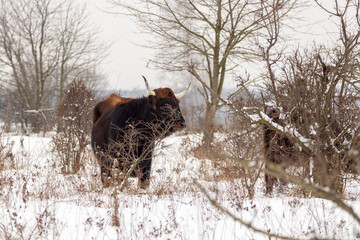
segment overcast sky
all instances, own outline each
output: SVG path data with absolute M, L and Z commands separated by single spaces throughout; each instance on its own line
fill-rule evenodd
M 147 59 L 152 57 L 152 52 L 148 49 L 139 47 L 133 42 L 146 42 L 143 36 L 136 34 L 136 25 L 132 22 L 126 16 L 110 14 L 105 12 L 110 7 L 105 0 L 76 0 L 83 3 L 86 2 L 92 24 L 97 25 L 104 41 L 111 43 L 108 56 L 99 68 L 107 76 L 108 82 L 108 87 L 115 90 L 136 89 L 144 89 L 144 84 L 141 75 L 146 76 L 149 81 L 152 89 L 165 85 L 172 87 L 177 87 L 176 82 L 170 80 L 168 84 L 157 81 L 162 73 L 158 70 L 150 69 L 146 67 Z M 317 8 L 312 7 L 302 13 L 304 16 L 303 21 L 299 22 L 298 32 L 293 35 L 293 45 L 310 43 L 315 40 L 323 38 L 326 32 L 329 32 L 329 20 L 328 16 Z M 230 88 L 235 87 L 234 79 L 228 79 L 225 87 Z
M 91 24 L 95 24 L 99 31 L 103 41 L 109 43 L 110 49 L 107 57 L 99 68 L 106 76 L 108 80 L 108 88 L 120 90 L 121 89 L 143 88 L 143 82 L 141 75 L 148 76 L 149 80 L 153 77 L 153 70 L 147 69 L 146 67 L 146 60 L 149 56 L 149 50 L 140 48 L 132 43 L 132 42 L 140 37 L 134 33 L 135 28 L 135 24 L 125 17 L 121 15 L 115 15 L 104 12 L 109 9 L 109 4 L 106 3 L 106 0 L 76 0 L 82 3 L 86 3 L 87 9 L 89 11 L 90 15 Z

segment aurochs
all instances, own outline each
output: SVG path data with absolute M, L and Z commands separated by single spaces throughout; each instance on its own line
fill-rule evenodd
M 98 103 L 94 109 L 94 119 L 91 140 L 93 150 L 99 162 L 101 169 L 101 180 L 104 187 L 108 187 L 116 176 L 113 176 L 114 169 L 124 176 L 129 173 L 131 177 L 138 177 L 140 188 L 147 188 L 149 185 L 150 174 L 152 162 L 152 154 L 155 141 L 163 138 L 177 131 L 184 129 L 186 125 L 179 106 L 179 99 L 185 95 L 189 88 L 190 84 L 187 89 L 177 95 L 169 88 L 159 88 L 151 91 L 146 80 L 143 76 L 145 82 L 148 96 L 139 98 L 124 98 L 118 95 L 112 94 L 106 99 Z

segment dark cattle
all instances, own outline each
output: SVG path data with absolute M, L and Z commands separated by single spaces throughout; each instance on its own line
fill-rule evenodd
M 93 123 L 95 123 L 100 117 L 102 115 L 109 111 L 114 107 L 117 105 L 127 102 L 131 100 L 134 100 L 134 98 L 126 98 L 119 96 L 116 94 L 110 94 L 106 99 L 100 102 L 95 106 L 94 110 Z
M 115 168 L 124 174 L 129 171 L 135 161 L 138 162 L 131 174 L 132 177 L 138 176 L 139 180 L 139 187 L 146 188 L 149 184 L 150 174 L 152 159 L 152 153 L 155 141 L 165 137 L 176 131 L 180 130 L 186 127 L 185 122 L 180 109 L 178 99 L 185 95 L 189 88 L 178 94 L 174 94 L 172 90 L 168 88 L 159 88 L 151 91 L 145 78 L 144 78 L 149 96 L 140 98 L 125 98 L 112 94 L 105 100 L 98 103 L 94 109 L 94 120 L 92 132 L 92 147 L 101 167 L 101 179 L 104 187 L 108 187 L 113 179 L 112 170 Z
M 265 167 L 269 173 L 265 173 L 266 193 L 271 193 L 273 189 L 273 185 L 278 181 L 276 174 L 272 174 L 268 167 L 269 164 L 276 164 L 280 166 L 284 169 L 288 166 L 291 165 L 298 167 L 302 167 L 303 173 L 303 177 L 308 178 L 312 177 L 315 179 L 320 177 L 315 174 L 315 176 L 310 176 L 310 156 L 309 154 L 294 147 L 294 145 L 289 138 L 277 132 L 266 125 L 264 125 L 264 146 L 266 161 Z M 331 151 L 327 152 L 324 147 L 323 150 L 318 156 L 311 156 L 315 161 L 313 167 L 313 171 L 320 171 L 321 166 L 316 159 L 321 159 L 322 156 L 326 160 L 326 167 L 329 174 L 339 174 L 333 172 L 336 167 L 340 167 L 340 170 L 346 173 L 350 173 L 359 174 L 360 159 L 359 156 L 360 143 L 358 135 L 354 137 L 349 134 L 344 135 L 345 140 L 349 142 L 353 141 L 350 149 L 346 148 L 348 146 L 342 146 L 339 142 L 335 144 L 335 147 L 339 149 L 344 148 L 339 155 Z M 267 111 L 267 115 L 271 118 L 273 122 L 283 126 L 283 124 L 279 118 L 279 111 L 272 109 Z M 339 125 L 337 121 L 334 121 L 329 127 L 336 137 L 344 130 Z M 298 116 L 295 112 L 291 119 L 292 124 L 298 124 Z M 326 176 L 321 176 L 325 178 Z
M 281 164 L 284 169 L 286 165 L 292 162 L 296 161 L 297 157 L 294 150 L 294 147 L 289 138 L 278 133 L 274 130 L 265 125 L 264 126 L 264 144 L 266 159 L 270 164 L 272 163 L 277 164 Z M 276 177 L 271 174 L 265 173 L 266 193 L 272 193 L 274 183 L 278 181 Z M 272 109 L 267 112 L 267 115 L 271 118 L 274 123 L 280 124 L 279 113 L 274 109 Z M 268 168 L 266 163 L 264 167 Z

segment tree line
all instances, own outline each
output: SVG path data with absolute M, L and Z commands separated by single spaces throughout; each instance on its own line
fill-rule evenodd
M 23 1 L 1 0 L 0 19 L 0 69 L 1 87 L 7 90 L 12 113 L 17 113 L 17 120 L 21 122 L 24 130 L 29 124 L 34 131 L 38 132 L 43 124 L 44 112 L 57 106 L 63 99 L 67 84 L 76 79 L 84 79 L 90 85 L 102 79 L 98 73 L 98 64 L 104 59 L 105 45 L 99 42 L 98 30 L 90 25 L 85 5 L 80 5 L 72 0 L 55 1 L 51 0 L 27 0 Z

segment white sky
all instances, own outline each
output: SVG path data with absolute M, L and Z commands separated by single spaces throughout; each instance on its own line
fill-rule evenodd
M 106 2 L 106 0 L 76 0 L 80 3 L 86 2 L 87 9 L 90 14 L 91 24 L 95 24 L 97 26 L 103 41 L 109 43 L 110 47 L 108 55 L 99 69 L 105 75 L 108 80 L 107 88 L 117 90 L 144 89 L 144 83 L 142 78 L 142 74 L 146 77 L 153 88 L 156 88 L 156 84 L 152 84 L 155 78 L 156 70 L 146 68 L 146 60 L 151 57 L 150 51 L 151 50 L 137 46 L 132 42 L 142 41 L 140 34 L 135 34 L 136 30 L 136 25 L 127 18 L 125 16 L 112 14 L 105 12 L 109 6 Z
M 177 87 L 176 82 L 163 80 L 160 83 L 157 79 L 164 74 L 157 70 L 146 68 L 147 59 L 152 57 L 151 50 L 137 46 L 133 42 L 146 42 L 143 36 L 136 34 L 136 26 L 127 16 L 109 14 L 105 12 L 109 6 L 106 0 L 76 0 L 80 2 L 86 2 L 88 11 L 90 12 L 91 21 L 97 26 L 104 41 L 112 43 L 109 52 L 108 56 L 99 68 L 106 76 L 108 80 L 107 88 L 116 90 L 135 89 L 144 89 L 144 84 L 141 76 L 144 75 L 148 79 L 151 88 L 156 88 L 162 86 Z M 297 27 L 298 32 L 292 37 L 294 41 L 292 45 L 296 46 L 300 43 L 311 43 L 315 39 L 323 38 L 325 33 L 330 31 L 326 28 L 330 26 L 328 21 L 329 17 L 323 12 L 318 9 L 311 8 L 307 11 L 304 11 L 304 21 L 300 22 L 301 26 Z M 236 85 L 230 73 L 225 88 L 234 88 Z M 187 81 L 191 78 L 187 76 Z M 306 33 L 312 33 L 310 36 Z

